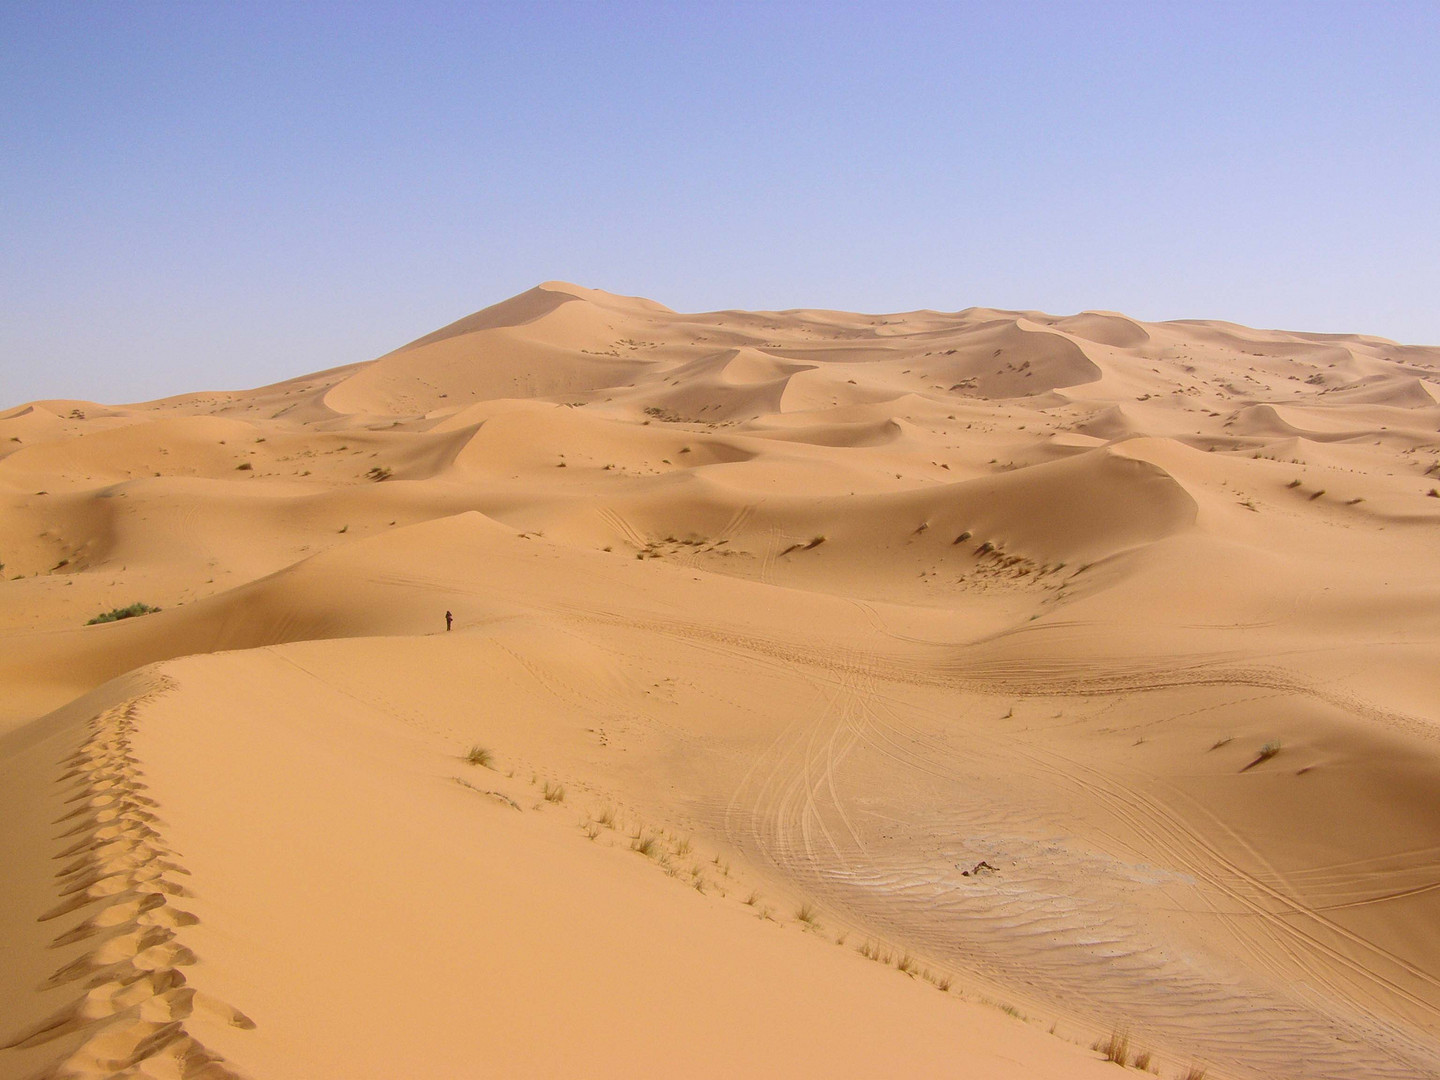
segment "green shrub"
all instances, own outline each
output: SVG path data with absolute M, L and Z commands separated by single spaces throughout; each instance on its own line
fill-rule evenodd
M 141 602 L 137 602 L 123 608 L 116 608 L 88 620 L 87 625 L 91 625 L 111 622 L 157 612 L 162 609 Z

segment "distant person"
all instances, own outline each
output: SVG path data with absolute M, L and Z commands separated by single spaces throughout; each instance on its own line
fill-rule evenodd
M 446 629 L 448 633 L 451 630 L 453 621 L 453 616 L 451 611 L 447 610 L 445 614 Z

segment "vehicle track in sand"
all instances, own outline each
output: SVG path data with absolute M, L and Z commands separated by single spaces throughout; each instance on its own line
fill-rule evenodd
M 624 618 L 628 625 L 659 632 L 728 659 L 791 671 L 816 689 L 819 706 L 792 719 L 750 765 L 722 812 L 728 838 L 824 904 L 873 934 L 1094 1023 L 1123 1023 L 1175 1054 L 1188 1054 L 1236 1076 L 1384 1080 L 1440 1075 L 1440 1043 L 1383 1018 L 1396 1001 L 1440 1029 L 1440 981 L 1300 901 L 1295 883 L 1232 834 L 1244 866 L 1203 837 L 1219 822 L 1198 818 L 1180 796 L 1162 801 L 1056 752 L 969 724 L 958 746 L 915 711 L 909 688 L 938 686 L 988 698 L 1114 699 L 1181 687 L 1213 687 L 1240 697 L 1297 695 L 1332 702 L 1345 696 L 1283 671 L 1228 663 L 1228 658 L 1189 658 L 1172 666 L 1146 658 L 1122 660 L 1102 671 L 1082 664 L 974 664 L 927 671 L 919 661 L 764 639 L 682 621 Z M 1098 833 L 1104 848 L 1088 848 L 1070 838 L 1055 810 L 1068 800 L 1111 817 L 1115 829 Z M 1205 934 L 1174 935 L 1128 895 L 1157 888 L 1174 895 L 1169 914 L 1202 921 Z M 924 813 L 899 798 L 889 807 L 873 793 L 918 786 L 926 791 Z M 960 865 L 990 854 L 1007 872 L 982 878 L 959 874 Z M 1056 791 L 1052 807 L 1036 807 L 1007 775 Z
M 1265 863 L 1273 884 L 1223 855 L 1168 805 L 1119 785 L 1081 763 L 997 737 L 981 737 L 967 749 L 1003 771 L 1028 772 L 1112 813 L 1128 838 L 1113 838 L 1116 851 L 1139 850 L 1132 861 L 1074 845 L 1047 816 L 1005 797 L 1004 787 L 976 789 L 949 749 L 911 725 L 863 666 L 850 661 L 832 667 L 831 696 L 817 716 L 797 718 L 763 755 L 736 791 L 726 815 L 731 840 L 759 856 L 826 905 L 906 948 L 1091 1018 L 1133 1025 L 1155 1041 L 1241 1076 L 1394 1079 L 1429 1075 L 1440 1063 L 1440 1049 L 1377 1017 L 1368 1007 L 1391 994 L 1434 1016 L 1440 995 L 1416 993 L 1384 971 L 1396 965 L 1425 990 L 1435 990 L 1435 978 L 1298 904 L 1279 873 Z M 845 761 L 866 777 L 865 791 L 907 786 L 919 772 L 926 784 L 942 783 L 929 814 L 896 807 L 891 822 L 905 820 L 931 842 L 891 833 L 890 842 L 864 839 L 855 825 L 836 766 Z M 1234 944 L 1217 950 L 1171 937 L 1126 895 L 1156 888 L 1172 890 L 1205 919 L 1211 936 L 1220 927 Z M 994 877 L 964 879 L 957 870 L 983 852 L 1006 869 Z M 872 819 L 886 812 L 872 803 L 863 812 Z

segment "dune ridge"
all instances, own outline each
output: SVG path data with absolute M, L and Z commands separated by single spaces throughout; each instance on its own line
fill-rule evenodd
M 79 400 L 24 403 L 0 410 L 0 859 L 4 859 L 0 1076 L 334 1077 L 469 1074 L 478 1060 L 506 1075 L 952 1075 L 1007 1077 L 1108 1075 L 1096 1043 L 1124 1030 L 1166 1077 L 1404 1078 L 1440 1075 L 1440 606 L 1440 349 L 1195 320 L 1148 324 L 1114 312 L 677 312 L 652 301 L 550 281 L 376 358 L 263 387 L 112 406 Z M 140 601 L 158 611 L 92 626 L 93 617 Z

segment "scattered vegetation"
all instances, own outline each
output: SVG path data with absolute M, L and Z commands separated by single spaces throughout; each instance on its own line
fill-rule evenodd
M 253 464 L 249 462 L 242 462 L 236 466 L 236 471 L 249 471 L 253 470 Z
M 1135 1056 L 1133 1063 L 1134 1068 L 1144 1071 L 1148 1071 L 1151 1065 L 1152 1053 L 1150 1050 L 1146 1049 L 1138 1052 Z
M 565 791 L 563 785 L 557 784 L 552 784 L 546 780 L 542 790 L 543 796 L 546 801 L 557 804 L 563 802 L 565 795 Z
M 797 909 L 795 915 L 796 919 L 807 927 L 819 927 L 817 911 L 809 902 L 804 902 Z
M 367 477 L 373 481 L 380 482 L 390 479 L 393 474 L 391 469 L 387 466 L 376 466 L 367 471 Z
M 123 608 L 116 608 L 88 620 L 87 625 L 113 622 L 160 611 L 161 608 L 138 602 Z
M 639 836 L 632 837 L 631 849 L 644 856 L 651 857 L 655 854 L 658 844 L 657 836 L 650 834 L 644 834 Z

